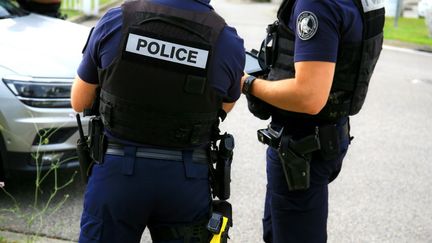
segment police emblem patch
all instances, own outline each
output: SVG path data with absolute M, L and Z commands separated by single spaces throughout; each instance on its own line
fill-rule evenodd
M 315 34 L 318 28 L 318 20 L 315 14 L 309 11 L 305 11 L 300 13 L 297 19 L 297 33 L 300 39 L 303 40 L 308 40 L 312 38 Z

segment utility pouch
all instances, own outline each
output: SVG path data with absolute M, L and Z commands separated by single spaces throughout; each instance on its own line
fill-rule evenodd
M 311 156 L 309 155 L 298 154 L 297 152 L 292 149 L 294 142 L 289 136 L 282 136 L 279 149 L 278 150 L 280 159 L 282 163 L 283 171 L 290 191 L 305 190 L 309 188 L 310 184 L 310 166 Z
M 102 117 L 97 116 L 96 117 L 92 117 L 89 122 L 89 139 L 90 145 L 89 143 L 90 154 L 91 158 L 97 163 L 99 164 L 103 163 L 104 153 L 106 148 L 106 144 L 105 137 L 103 129 L 103 124 L 101 118 Z
M 335 159 L 339 156 L 340 146 L 340 142 L 338 132 L 336 125 L 325 125 L 319 127 L 319 138 L 321 147 L 320 151 L 321 155 L 324 160 L 331 160 Z
M 226 133 L 221 136 L 221 137 L 217 151 L 217 156 L 215 174 L 215 195 L 221 200 L 226 200 L 230 197 L 231 167 L 233 157 L 234 141 L 233 135 Z
M 226 201 L 222 200 L 216 200 L 212 202 L 212 206 L 213 212 L 211 217 L 207 225 L 207 230 L 211 232 L 213 235 L 209 243 L 225 243 L 228 241 L 229 237 L 228 233 L 229 229 L 233 225 L 232 220 L 232 207 L 230 203 Z

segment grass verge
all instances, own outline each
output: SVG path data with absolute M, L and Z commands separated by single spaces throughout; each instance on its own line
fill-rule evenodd
M 386 17 L 384 32 L 384 36 L 385 40 L 390 40 L 404 42 L 424 46 L 428 46 L 432 48 L 432 38 L 429 37 L 428 29 L 424 19 L 410 18 L 399 18 L 398 23 L 396 28 L 394 25 L 394 17 Z

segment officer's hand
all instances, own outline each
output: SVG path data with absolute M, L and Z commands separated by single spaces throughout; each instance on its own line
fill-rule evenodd
M 246 96 L 248 104 L 248 108 L 251 113 L 256 117 L 257 117 L 262 120 L 266 120 L 270 118 L 271 114 L 270 110 L 271 108 L 271 106 L 267 103 L 250 94 L 246 94 Z

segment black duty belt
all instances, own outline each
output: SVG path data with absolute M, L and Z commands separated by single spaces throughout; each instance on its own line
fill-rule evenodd
M 135 156 L 139 158 L 145 158 L 163 160 L 178 161 L 180 162 L 184 160 L 184 156 L 183 155 L 184 151 L 180 150 L 175 150 L 156 148 L 137 147 Z M 192 162 L 198 163 L 202 163 L 207 164 L 209 159 L 206 149 L 194 149 L 192 153 Z M 124 156 L 125 153 L 123 147 L 125 146 L 120 144 L 114 143 L 108 143 L 106 154 L 109 155 Z
M 328 128 L 334 127 L 331 131 L 333 130 L 337 135 L 340 139 L 346 138 L 349 134 L 349 120 L 342 125 L 338 125 L 341 127 L 342 131 L 341 133 L 339 132 L 336 124 L 332 125 L 328 125 L 314 126 L 315 134 L 309 135 L 304 136 L 296 141 L 296 143 L 291 145 L 298 147 L 298 149 L 303 151 L 308 150 L 312 150 L 308 152 L 311 152 L 320 149 L 321 145 L 326 143 L 327 138 L 329 133 L 324 131 L 328 131 Z M 271 125 L 266 129 L 262 129 L 258 130 L 258 140 L 263 143 L 278 150 L 280 143 L 281 136 L 286 134 L 283 127 L 278 127 L 279 131 L 272 129 Z

